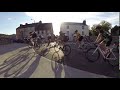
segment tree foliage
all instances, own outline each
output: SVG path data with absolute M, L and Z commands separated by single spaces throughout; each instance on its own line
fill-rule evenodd
M 98 25 L 102 26 L 102 30 L 109 31 L 112 27 L 111 23 L 108 22 L 103 20 L 103 22 L 102 20 L 99 24 L 95 24 L 91 27 L 92 35 L 93 35 L 97 36 L 98 34 L 98 30 L 97 32 L 96 28 Z

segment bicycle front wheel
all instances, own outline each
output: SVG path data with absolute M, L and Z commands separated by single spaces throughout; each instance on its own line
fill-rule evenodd
M 95 49 L 97 48 L 91 48 L 87 50 L 85 54 L 86 59 L 91 62 L 94 62 L 98 60 L 100 56 L 100 54 L 98 50 L 96 52 Z
M 65 56 L 68 56 L 71 52 L 71 47 L 68 45 L 64 45 L 63 48 L 63 52 Z

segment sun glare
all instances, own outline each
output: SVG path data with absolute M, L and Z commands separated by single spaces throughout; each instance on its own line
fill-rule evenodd
M 59 35 L 60 30 L 60 26 L 62 22 L 53 22 L 53 30 L 55 35 Z

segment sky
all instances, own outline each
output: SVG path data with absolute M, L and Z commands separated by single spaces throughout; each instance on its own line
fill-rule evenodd
M 88 24 L 91 28 L 93 24 L 97 24 L 101 22 L 103 20 L 110 22 L 112 25 L 113 28 L 115 25 L 119 25 L 119 12 L 0 12 L 0 33 L 9 34 L 15 34 L 16 32 L 16 28 L 19 27 L 20 24 L 31 23 L 35 22 L 39 22 L 40 20 L 44 23 L 53 23 L 53 29 L 55 34 L 58 35 L 60 30 L 60 24 L 63 22 L 75 22 L 82 23 L 84 19 L 85 21 L 86 19 L 87 26 Z

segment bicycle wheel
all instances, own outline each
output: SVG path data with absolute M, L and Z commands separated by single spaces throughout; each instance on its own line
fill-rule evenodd
M 98 50 L 94 53 L 94 52 L 96 48 L 91 48 L 87 50 L 85 54 L 86 59 L 91 62 L 94 62 L 98 60 L 100 56 L 100 54 Z
M 107 58 L 111 58 L 106 60 L 110 65 L 115 66 L 119 66 L 119 56 L 117 55 L 116 59 L 115 57 L 111 52 Z M 119 54 L 119 53 L 118 52 L 118 54 Z
M 52 60 L 58 62 L 60 59 L 60 57 L 58 53 L 56 52 L 54 52 L 52 56 Z
M 62 50 L 65 56 L 68 56 L 71 52 L 71 47 L 68 45 L 64 45 Z
M 59 52 L 60 48 L 59 50 L 60 46 L 57 44 L 56 44 L 52 47 L 54 47 L 55 52 Z
M 89 45 L 85 44 L 81 46 L 83 48 L 81 48 L 84 53 L 88 50 L 88 46 Z

